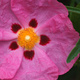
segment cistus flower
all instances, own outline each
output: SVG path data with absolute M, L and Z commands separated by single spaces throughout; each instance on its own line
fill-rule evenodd
M 60 3 L 56 0 L 0 0 L 0 79 L 11 80 L 57 80 L 58 76 L 63 74 L 70 70 L 70 69 L 78 58 L 78 56 L 73 60 L 69 63 L 66 63 L 66 60 L 71 50 L 72 50 L 79 38 L 79 34 L 74 30 L 71 22 L 68 17 L 68 12 L 64 5 Z

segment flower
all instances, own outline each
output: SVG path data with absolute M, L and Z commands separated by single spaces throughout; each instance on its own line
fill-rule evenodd
M 64 5 L 58 2 L 56 1 L 58 0 L 5 0 L 1 0 L 0 3 L 0 73 L 0 79 L 23 80 L 57 80 L 59 74 L 60 75 L 61 75 L 65 73 L 72 67 L 76 60 L 77 60 L 78 56 L 68 64 L 66 61 L 68 55 L 75 45 L 79 38 L 79 34 L 74 30 L 71 22 L 68 17 L 68 12 Z

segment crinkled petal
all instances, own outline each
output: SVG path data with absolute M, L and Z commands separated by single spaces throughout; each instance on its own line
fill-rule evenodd
M 6 41 L 2 41 L 1 43 L 0 41 L 0 79 L 8 79 L 13 78 L 20 65 L 22 58 L 23 49 L 20 47 L 18 49 L 14 50 L 10 50 L 9 47 L 9 45 L 12 43 L 10 41 L 4 42 Z
M 12 24 L 17 23 L 20 24 L 16 17 L 15 17 L 14 13 L 11 11 L 11 5 L 10 5 L 11 3 L 10 2 L 11 2 L 11 0 L 7 0 L 5 1 L 5 0 L 0 0 L 0 39 L 2 39 L 2 36 L 4 40 L 7 40 L 6 38 L 8 37 L 8 40 L 10 38 L 10 39 L 14 39 L 17 36 L 12 32 L 11 28 Z M 9 36 L 9 37 L 8 36 Z
M 11 80 L 57 80 L 58 76 L 58 69 L 54 63 L 50 60 L 42 50 L 37 47 L 35 47 L 34 50 L 35 54 L 33 59 L 31 60 L 29 60 L 23 57 L 22 63 L 17 73 L 13 79 Z
M 23 25 L 25 27 L 29 26 L 29 22 L 32 21 L 30 20 L 35 18 L 37 20 L 38 24 L 38 26 L 40 26 L 48 20 L 55 15 L 59 14 L 63 14 L 67 16 L 68 14 L 68 12 L 65 6 L 57 1 L 58 0 L 11 0 L 11 6 L 12 10 L 15 14 L 19 20 Z
M 72 49 L 74 48 L 79 38 L 79 36 L 78 32 L 76 32 L 73 28 L 72 24 L 68 17 L 62 16 L 62 14 L 60 15 L 55 16 L 47 22 L 39 29 L 38 28 L 37 34 L 40 35 L 44 34 L 45 35 L 49 37 L 50 41 L 49 43 L 43 46 L 42 45 L 38 45 L 40 49 L 44 51 L 49 57 L 57 66 L 59 70 L 59 73 L 60 75 L 65 73 L 71 69 L 71 68 L 76 61 L 78 57 L 78 56 L 73 60 L 69 63 L 66 63 L 67 58 Z

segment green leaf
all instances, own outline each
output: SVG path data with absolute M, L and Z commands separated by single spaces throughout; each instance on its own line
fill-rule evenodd
M 77 56 L 80 52 L 80 39 L 79 39 L 76 45 L 69 55 L 67 59 L 67 63 L 68 63 Z
M 73 24 L 75 30 L 80 33 L 80 14 L 78 14 L 75 12 L 76 13 L 71 13 L 70 18 Z M 76 9 L 80 9 L 80 2 L 76 7 Z M 79 12 L 78 10 L 77 12 Z
M 80 14 L 80 9 L 75 7 L 67 6 L 66 6 L 69 12 L 71 12 L 75 13 Z

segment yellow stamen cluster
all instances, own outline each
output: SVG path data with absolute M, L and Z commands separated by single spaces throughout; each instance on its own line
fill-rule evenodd
M 29 28 L 19 30 L 18 35 L 18 44 L 22 47 L 28 50 L 32 50 L 35 44 L 39 42 L 40 38 L 39 35 L 38 37 L 36 33 L 35 33 L 33 28 L 29 27 Z

